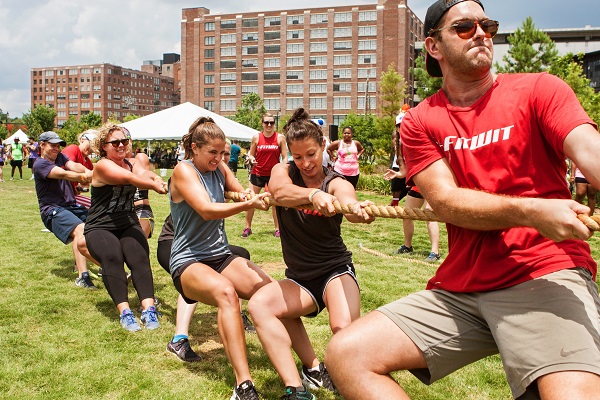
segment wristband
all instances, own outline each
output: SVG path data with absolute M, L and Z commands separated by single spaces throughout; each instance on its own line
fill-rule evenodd
M 309 201 L 310 202 L 312 203 L 314 195 L 319 192 L 321 192 L 323 191 L 319 189 L 315 189 L 311 191 L 308 197 Z
M 86 179 L 85 174 L 82 174 L 81 177 L 81 183 L 85 183 L 86 181 Z

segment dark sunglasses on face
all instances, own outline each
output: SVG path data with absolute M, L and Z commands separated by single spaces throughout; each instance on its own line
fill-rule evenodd
M 486 38 L 492 38 L 498 33 L 499 22 L 494 20 L 475 21 L 469 20 L 463 20 L 450 25 L 432 30 L 431 33 L 432 34 L 439 31 L 452 28 L 457 34 L 460 38 L 464 39 L 468 39 L 472 38 L 475 34 L 478 26 L 484 31 Z
M 113 147 L 118 148 L 120 144 L 124 146 L 127 146 L 129 143 L 129 139 L 121 139 L 119 140 L 115 140 L 107 142 L 105 143 L 110 144 L 113 146 Z
M 267 125 L 271 125 L 271 126 L 275 124 L 275 121 L 263 121 L 263 124 Z

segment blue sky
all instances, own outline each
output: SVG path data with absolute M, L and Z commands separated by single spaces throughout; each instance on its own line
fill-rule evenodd
M 237 0 L 221 0 L 214 5 L 190 0 L 103 0 L 90 1 L 69 0 L 0 0 L 0 109 L 14 117 L 19 117 L 30 109 L 30 69 L 36 67 L 88 64 L 106 62 L 138 70 L 144 60 L 161 59 L 163 53 L 173 52 L 180 53 L 180 25 L 182 8 L 208 7 L 212 13 L 231 13 L 280 9 L 298 9 L 297 3 L 268 0 L 243 1 Z M 596 27 L 600 26 L 600 0 L 579 0 L 572 3 L 556 0 L 483 0 L 487 15 L 501 22 L 501 31 L 514 30 L 530 15 L 538 28 L 575 28 L 590 25 Z M 301 3 L 304 8 L 328 6 L 372 4 L 378 0 L 306 0 Z M 432 0 L 408 0 L 408 5 L 422 20 Z

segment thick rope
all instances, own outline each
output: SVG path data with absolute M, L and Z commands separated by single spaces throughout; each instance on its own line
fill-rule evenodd
M 431 221 L 444 222 L 436 215 L 434 211 L 428 209 L 410 208 L 406 208 L 398 206 L 378 206 L 368 206 L 363 208 L 369 215 L 381 218 L 391 218 L 406 219 L 424 221 Z M 589 216 L 585 214 L 578 214 L 578 218 L 592 231 L 600 231 L 600 215 Z M 353 204 L 342 205 L 337 201 L 333 203 L 336 213 L 349 214 L 353 214 Z M 241 201 L 241 197 L 243 193 L 226 191 L 225 198 L 236 201 Z M 282 206 L 269 197 L 265 197 L 265 202 L 270 206 Z M 294 208 L 311 210 L 315 208 L 312 204 L 298 205 Z

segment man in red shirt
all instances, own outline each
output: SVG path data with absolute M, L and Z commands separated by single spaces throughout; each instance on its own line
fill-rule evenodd
M 87 170 L 93 170 L 93 164 L 89 157 L 92 152 L 92 143 L 97 136 L 97 130 L 90 129 L 81 133 L 78 137 L 79 145 L 73 144 L 66 146 L 62 151 L 63 154 L 67 156 L 70 160 L 83 165 Z M 91 200 L 88 196 L 84 196 L 79 193 L 88 191 L 89 184 L 82 184 L 75 182 L 71 182 L 75 195 L 77 204 L 79 204 L 87 208 L 91 205 Z
M 480 0 L 438 0 L 428 9 L 425 21 L 427 70 L 431 76 L 444 78 L 442 89 L 408 112 L 400 128 L 409 184 L 416 184 L 437 215 L 448 224 L 449 253 L 425 289 L 372 311 L 334 336 L 328 347 L 325 362 L 333 380 L 345 399 L 408 399 L 408 395 L 388 374 L 396 370 L 408 370 L 427 385 L 474 361 L 499 352 L 513 398 L 572 399 L 596 399 L 600 390 L 600 299 L 595 281 L 597 266 L 585 241 L 593 234 L 577 216 L 590 212 L 588 208 L 572 200 L 566 180 L 566 157 L 573 159 L 593 185 L 600 187 L 600 134 L 568 85 L 550 74 L 492 74 L 493 37 L 498 29 L 498 22 L 487 18 Z

